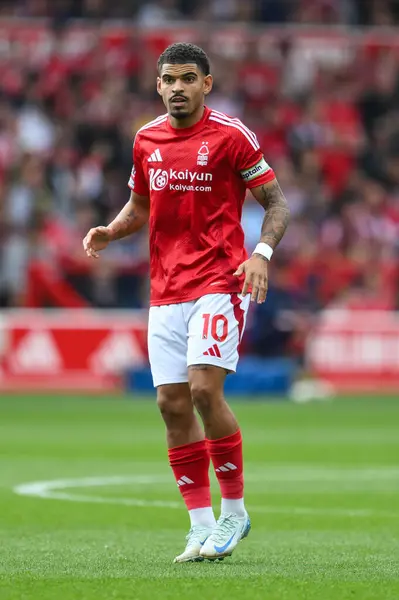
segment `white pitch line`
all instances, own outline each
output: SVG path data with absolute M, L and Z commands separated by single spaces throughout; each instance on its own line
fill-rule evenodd
M 183 509 L 182 503 L 177 501 L 145 500 L 133 498 L 94 496 L 61 491 L 73 488 L 99 487 L 109 485 L 133 484 L 144 485 L 170 483 L 170 477 L 161 475 L 150 476 L 146 475 L 132 476 L 87 477 L 75 479 L 61 479 L 46 481 L 39 481 L 20 484 L 14 487 L 13 491 L 18 495 L 65 501 L 101 504 L 119 505 L 149 508 L 153 507 L 175 509 Z M 253 512 L 274 514 L 313 515 L 321 515 L 349 517 L 373 517 L 377 516 L 391 518 L 398 518 L 398 513 L 368 509 L 354 509 L 299 507 L 267 506 L 263 505 L 259 506 L 249 505 L 248 509 Z

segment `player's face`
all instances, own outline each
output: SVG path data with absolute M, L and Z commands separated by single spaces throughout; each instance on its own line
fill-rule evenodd
M 211 75 L 205 76 L 196 64 L 187 63 L 189 64 L 164 64 L 161 73 L 157 80 L 157 88 L 158 92 L 161 96 L 169 114 L 177 120 L 184 119 L 190 116 L 203 106 L 204 96 L 210 92 L 212 87 L 212 79 Z

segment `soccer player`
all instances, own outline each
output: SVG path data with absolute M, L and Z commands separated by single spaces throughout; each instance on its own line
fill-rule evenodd
M 91 228 L 83 242 L 87 256 L 95 258 L 111 242 L 136 232 L 149 222 L 151 296 L 148 337 L 149 356 L 158 405 L 166 426 L 169 461 L 181 494 L 188 509 L 191 525 L 185 549 L 174 561 L 180 562 L 221 559 L 232 554 L 239 541 L 249 534 L 250 520 L 244 504 L 243 455 L 241 434 L 237 420 L 225 400 L 223 391 L 226 374 L 235 372 L 238 360 L 238 349 L 242 336 L 250 300 L 262 303 L 266 299 L 268 263 L 288 224 L 289 209 L 272 169 L 266 162 L 256 137 L 241 121 L 204 106 L 205 97 L 211 92 L 213 82 L 208 58 L 203 50 L 193 44 L 177 43 L 167 48 L 158 59 L 157 89 L 168 112 L 146 124 L 136 134 L 133 150 L 133 167 L 129 183 L 132 195 L 117 217 L 106 227 Z M 244 236 L 240 221 L 247 187 L 266 211 L 262 226 L 260 241 L 249 260 L 244 248 Z M 211 501 L 209 470 L 211 460 L 221 489 L 221 516 L 216 522 Z M 195 408 L 201 418 L 202 426 L 196 416 Z

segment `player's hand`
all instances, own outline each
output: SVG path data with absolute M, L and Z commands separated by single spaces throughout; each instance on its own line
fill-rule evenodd
M 112 239 L 111 236 L 111 232 L 108 227 L 100 226 L 95 228 L 90 229 L 83 241 L 83 246 L 86 253 L 88 257 L 95 258 L 99 258 L 98 252 L 106 248 L 109 243 Z
M 248 292 L 249 287 L 252 287 L 251 301 L 257 301 L 259 304 L 264 302 L 266 298 L 268 285 L 268 260 L 259 255 L 254 255 L 240 265 L 234 274 L 235 276 L 239 276 L 245 273 L 245 279 L 242 291 L 242 295 L 245 296 Z

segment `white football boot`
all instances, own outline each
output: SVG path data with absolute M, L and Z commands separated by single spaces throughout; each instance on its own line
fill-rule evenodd
M 250 519 L 247 513 L 244 517 L 238 517 L 236 514 L 230 513 L 219 518 L 215 527 L 203 546 L 200 551 L 200 556 L 205 559 L 212 560 L 222 559 L 227 556 L 230 556 L 237 545 L 241 540 L 248 536 L 251 526 Z
M 212 532 L 212 528 L 207 527 L 200 525 L 193 525 L 186 537 L 187 543 L 186 547 L 183 553 L 175 557 L 173 563 L 194 562 L 198 562 L 204 560 L 200 555 L 200 551 L 209 536 Z

